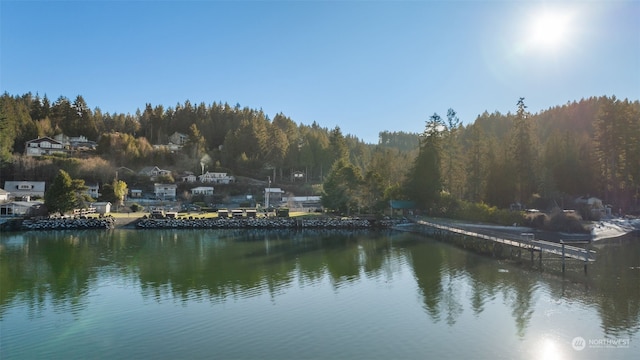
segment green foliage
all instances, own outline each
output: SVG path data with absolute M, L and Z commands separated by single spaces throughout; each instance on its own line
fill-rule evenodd
M 474 203 L 456 199 L 448 194 L 443 194 L 438 203 L 438 211 L 436 215 L 449 218 L 475 222 L 479 222 L 490 223 L 508 226 L 515 224 L 523 224 L 525 220 L 523 212 L 497 208 L 484 203 Z
M 374 212 L 392 193 L 394 198 L 415 199 L 423 207 L 434 209 L 440 190 L 446 190 L 453 198 L 505 207 L 518 200 L 527 204 L 536 192 L 546 199 L 591 194 L 626 210 L 640 205 L 640 102 L 606 97 L 588 98 L 552 108 L 537 114 L 528 114 L 523 99 L 519 99 L 515 114 L 483 113 L 475 119 L 463 119 L 470 125 L 462 126 L 454 111 L 450 109 L 439 130 L 429 125 L 422 135 L 399 132 L 381 132 L 377 146 L 363 143 L 356 136 L 342 133 L 339 127 L 328 129 L 317 124 L 299 125 L 283 114 L 277 114 L 272 121 L 260 110 L 225 103 L 191 104 L 188 100 L 171 107 L 148 104 L 134 114 L 103 113 L 98 107 L 92 111 L 81 95 L 71 99 L 61 96 L 54 102 L 29 94 L 14 96 L 5 93 L 0 98 L 0 182 L 12 179 L 43 179 L 51 182 L 60 168 L 73 176 L 100 183 L 109 182 L 118 167 L 137 169 L 143 166 L 156 165 L 173 170 L 199 172 L 202 158 L 207 157 L 208 171 L 214 166 L 232 174 L 261 179 L 271 176 L 274 183 L 289 183 L 293 171 L 302 171 L 306 177 L 296 183 L 320 184 L 325 180 L 336 160 L 343 158 L 365 177 L 353 206 Z M 25 142 L 40 136 L 61 135 L 82 135 L 99 142 L 99 158 L 76 160 L 57 157 L 28 159 L 23 155 Z M 167 144 L 169 135 L 177 131 L 191 138 L 181 152 L 154 149 L 151 144 Z M 437 135 L 438 141 L 429 144 L 427 135 Z
M 132 212 L 139 212 L 143 210 L 145 208 L 137 203 L 134 203 L 130 205 L 130 208 Z
M 362 177 L 358 169 L 344 159 L 336 161 L 330 173 L 323 185 L 322 204 L 325 208 L 345 214 L 350 214 L 352 210 L 359 210 L 361 207 L 361 202 L 362 198 L 359 192 L 362 187 Z
M 529 200 L 535 189 L 535 171 L 534 173 L 536 159 L 531 126 L 530 114 L 526 111 L 526 107 L 524 103 L 524 98 L 520 98 L 517 104 L 518 107 L 514 124 L 511 135 L 511 148 L 510 152 L 513 164 L 514 176 L 516 183 L 516 192 L 514 197 L 516 201 L 523 203 Z
M 421 142 L 420 149 L 412 168 L 409 172 L 405 189 L 405 192 L 409 198 L 417 202 L 420 207 L 427 209 L 432 208 L 436 203 L 442 187 L 441 170 L 442 132 L 444 125 L 440 117 L 434 113 L 427 122 L 425 129 L 421 137 Z
M 49 212 L 52 213 L 58 212 L 62 215 L 71 210 L 76 206 L 76 189 L 72 180 L 68 173 L 63 170 L 59 170 L 58 174 L 51 185 L 45 193 L 45 204 Z
M 113 191 L 116 201 L 117 199 L 118 204 L 122 205 L 125 197 L 128 191 L 127 185 L 124 181 L 120 180 L 115 180 L 115 178 L 112 184 L 113 190 Z

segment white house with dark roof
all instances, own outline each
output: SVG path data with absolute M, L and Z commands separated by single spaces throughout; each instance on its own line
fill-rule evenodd
M 61 142 L 57 140 L 53 139 L 49 137 L 40 137 L 40 138 L 27 141 L 25 144 L 25 155 L 30 156 L 38 156 L 54 154 L 66 154 L 66 146 Z
M 4 190 L 11 193 L 12 197 L 16 198 L 33 197 L 38 197 L 43 198 L 45 191 L 45 181 L 5 181 Z

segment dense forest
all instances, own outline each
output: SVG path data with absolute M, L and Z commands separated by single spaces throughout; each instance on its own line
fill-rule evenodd
M 323 203 L 329 208 L 343 212 L 378 211 L 387 206 L 390 199 L 414 200 L 420 208 L 428 209 L 441 206 L 452 199 L 505 207 L 518 203 L 528 207 L 568 206 L 565 201 L 587 195 L 600 197 L 617 210 L 638 211 L 640 187 L 640 102 L 612 97 L 594 97 L 557 106 L 535 114 L 528 113 L 524 98 L 514 100 L 514 113 L 484 112 L 472 123 L 464 125 L 451 108 L 444 118 L 435 113 L 425 121 L 425 131 L 420 134 L 386 131 L 380 133 L 378 144 L 366 144 L 351 134 L 343 134 L 340 128 L 324 128 L 315 123 L 309 125 L 299 124 L 280 112 L 271 119 L 262 110 L 219 103 L 193 105 L 188 100 L 171 107 L 148 104 L 134 114 L 104 113 L 97 107 L 91 110 L 81 95 L 72 100 L 62 96 L 55 101 L 29 93 L 15 96 L 5 93 L 0 98 L 0 180 L 53 180 L 58 170 L 63 169 L 73 177 L 100 183 L 111 183 L 119 167 L 137 170 L 145 166 L 158 166 L 178 173 L 189 171 L 199 174 L 206 169 L 259 179 L 270 177 L 274 184 L 295 183 L 294 173 L 304 173 L 304 184 L 322 184 Z M 24 156 L 26 140 L 53 135 L 84 136 L 98 144 L 96 151 L 38 158 Z M 174 132 L 186 134 L 189 138 L 180 152 L 152 145 L 166 144 Z

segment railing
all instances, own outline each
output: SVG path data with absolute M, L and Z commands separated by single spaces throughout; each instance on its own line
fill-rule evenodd
M 511 238 L 506 238 L 501 236 L 497 236 L 473 232 L 445 225 L 420 220 L 416 223 L 433 228 L 458 234 L 483 239 L 499 243 L 516 247 L 524 248 L 535 251 L 541 251 L 561 256 L 590 262 L 595 261 L 595 251 L 561 243 L 557 243 L 534 239 L 534 234 L 530 233 L 523 233 L 519 235 L 515 235 Z

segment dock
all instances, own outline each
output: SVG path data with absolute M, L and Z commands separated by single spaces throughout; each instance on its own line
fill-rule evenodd
M 564 273 L 565 267 L 565 259 L 574 259 L 584 262 L 584 271 L 587 272 L 587 264 L 595 261 L 595 251 L 576 246 L 569 245 L 563 242 L 558 243 L 541 240 L 536 240 L 533 233 L 521 233 L 520 235 L 504 236 L 492 235 L 469 231 L 451 226 L 422 220 L 417 220 L 413 225 L 417 228 L 418 232 L 428 233 L 440 240 L 445 240 L 457 237 L 463 239 L 463 246 L 466 247 L 465 239 L 476 242 L 480 241 L 478 245 L 495 253 L 497 250 L 502 251 L 502 246 L 508 246 L 511 250 L 510 254 L 519 258 L 521 257 L 523 250 L 530 252 L 532 263 L 534 259 L 534 254 L 538 253 L 538 261 L 542 262 L 543 253 L 560 256 L 562 260 L 562 270 Z

